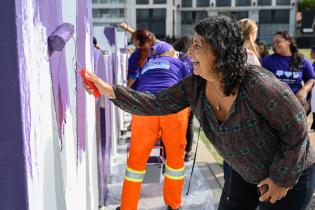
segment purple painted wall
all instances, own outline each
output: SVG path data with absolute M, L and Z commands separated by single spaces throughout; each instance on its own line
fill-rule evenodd
M 62 134 L 62 123 L 66 120 L 65 112 L 69 107 L 69 98 L 68 81 L 67 70 L 65 60 L 65 54 L 63 50 L 59 52 L 55 51 L 51 55 L 49 60 L 50 62 L 51 75 L 52 79 L 54 100 L 59 138 L 61 138 Z M 37 6 L 36 10 L 39 15 L 43 25 L 46 27 L 47 33 L 47 37 L 53 33 L 56 29 L 62 22 L 61 0 L 57 0 L 53 1 L 49 0 L 35 0 Z
M 106 140 L 106 136 L 107 134 L 105 125 L 111 122 L 106 119 L 105 112 L 105 103 L 104 101 L 105 97 L 100 97 L 102 98 L 96 99 L 96 121 L 97 135 L 98 157 L 98 165 L 99 195 L 99 200 L 101 204 L 105 204 L 106 200 L 108 196 L 108 187 L 107 187 L 109 175 L 109 170 L 110 170 L 109 166 L 110 161 L 109 156 L 109 144 Z M 105 60 L 102 51 L 95 48 L 93 49 L 94 67 L 95 74 L 101 78 L 106 81 L 105 64 Z
M 74 68 L 69 68 L 73 56 L 68 51 L 54 52 L 46 55 L 46 39 L 63 21 L 62 10 L 67 2 L 63 0 L 3 0 L 0 10 L 0 24 L 3 30 L 0 36 L 0 47 L 1 69 L 3 75 L 0 79 L 0 95 L 1 99 L 0 112 L 0 146 L 1 150 L 0 157 L 0 210 L 21 209 L 25 210 L 30 209 L 34 210 L 41 209 L 44 205 L 47 210 L 63 209 L 76 210 L 96 209 L 98 197 L 97 189 L 100 185 L 100 200 L 104 203 L 108 192 L 106 186 L 109 173 L 110 145 L 112 141 L 112 130 L 116 125 L 111 124 L 112 115 L 110 102 L 107 98 L 101 114 L 102 119 L 101 130 L 95 143 L 94 130 L 93 105 L 83 89 L 80 75 L 69 74 Z M 92 57 L 91 29 L 91 0 L 77 0 L 71 3 L 76 10 L 76 23 L 75 34 L 77 58 L 81 65 L 91 66 L 93 62 Z M 103 69 L 106 65 L 106 71 L 101 72 L 101 77 L 112 83 L 115 79 L 115 67 L 117 60 L 116 55 L 107 56 L 104 64 L 104 57 L 100 54 L 100 63 L 96 63 L 97 69 Z M 101 178 L 97 184 L 96 167 L 96 142 L 99 147 L 99 167 Z M 64 142 L 65 150 L 60 150 L 58 139 L 69 140 Z M 77 110 L 70 112 L 70 106 L 76 103 Z M 76 92 L 71 88 L 76 79 Z M 40 104 L 42 109 L 38 111 L 36 104 Z M 77 122 L 76 126 L 72 126 L 72 122 Z M 82 158 L 78 162 L 77 157 Z M 41 47 L 38 51 L 37 45 Z M 73 102 L 75 96 L 77 100 Z M 72 133 L 76 132 L 77 136 Z
M 22 128 L 20 91 L 19 76 L 19 63 L 17 35 L 16 8 L 15 1 L 9 0 L 2 0 L 0 10 L 0 23 L 2 30 L 0 34 L 0 47 L 1 69 L 2 76 L 0 78 L 0 96 L 1 100 L 0 107 L 0 126 L 1 130 L 0 135 L 0 146 L 1 150 L 0 155 L 0 209 L 28 209 L 27 196 L 25 160 L 24 156 L 23 133 Z
M 89 27 L 90 27 L 89 22 L 90 24 L 91 16 L 90 18 L 91 12 L 90 3 L 87 2 L 87 0 L 77 0 L 77 13 L 80 18 L 77 18 L 77 32 L 76 41 L 77 49 L 76 53 L 78 61 L 82 66 L 86 66 L 85 60 L 86 34 L 87 31 L 91 31 Z M 85 102 L 85 91 L 82 85 L 82 79 L 78 74 L 77 83 L 77 126 L 78 148 L 78 153 L 79 159 L 84 150 L 86 146 L 85 138 L 86 140 L 85 123 L 85 111 L 86 107 Z M 89 68 L 88 71 L 92 71 Z

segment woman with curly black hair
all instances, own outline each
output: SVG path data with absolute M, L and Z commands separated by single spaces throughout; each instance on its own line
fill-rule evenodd
M 281 82 L 270 72 L 258 66 L 251 66 L 246 64 L 247 59 L 243 41 L 242 31 L 237 21 L 226 16 L 213 16 L 199 22 L 195 27 L 195 32 L 192 45 L 188 51 L 193 58 L 194 75 L 187 77 L 171 87 L 155 94 L 140 93 L 121 86 L 109 85 L 93 74 L 86 75 L 87 79 L 93 82 L 102 93 L 111 98 L 112 102 L 126 111 L 141 115 L 163 115 L 175 113 L 190 106 L 209 140 L 232 168 L 227 176 L 219 206 L 220 210 L 236 209 L 241 210 L 247 209 L 254 210 L 258 205 L 262 210 L 280 209 L 305 209 L 311 198 L 314 190 L 315 175 L 314 171 L 315 153 L 311 146 L 307 130 L 306 116 L 302 106 L 287 85 Z M 87 91 L 93 95 L 93 89 L 84 84 Z

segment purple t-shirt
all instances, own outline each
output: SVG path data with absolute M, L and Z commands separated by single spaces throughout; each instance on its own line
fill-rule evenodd
M 273 54 L 263 58 L 262 62 L 262 66 L 268 70 L 274 73 L 274 74 L 277 78 L 283 82 L 287 83 L 293 92 L 296 93 L 302 88 L 302 81 L 306 82 L 311 79 L 314 79 L 314 71 L 312 66 L 310 62 L 306 59 L 304 59 L 304 61 L 300 66 L 300 70 L 298 71 L 294 71 L 290 70 L 290 65 L 292 57 L 290 56 L 281 56 L 277 54 Z
M 178 58 L 182 61 L 185 67 L 189 72 L 190 70 L 190 75 L 194 74 L 193 73 L 193 70 L 192 57 L 187 54 L 188 53 L 179 52 Z
M 139 76 L 139 72 L 141 68 L 136 65 L 137 62 L 139 58 L 140 54 L 139 55 L 140 51 L 139 49 L 136 49 L 131 55 L 128 61 L 128 75 L 127 77 L 131 79 L 136 80 Z
M 149 91 L 147 92 L 155 93 L 165 89 L 172 86 L 185 77 L 191 75 L 190 70 L 186 68 L 182 61 L 177 58 L 170 57 L 166 56 L 154 58 L 149 59 L 145 65 L 141 69 L 137 82 L 136 90 L 142 92 Z
M 128 62 L 128 78 L 136 80 L 139 76 L 139 74 L 141 67 L 139 67 L 136 65 L 140 55 L 140 49 L 137 48 L 132 54 L 129 59 Z M 157 41 L 155 45 L 152 47 L 149 57 L 148 55 L 148 59 L 157 57 L 157 56 L 162 54 L 166 51 L 170 50 L 174 50 L 173 46 L 165 42 L 161 41 Z

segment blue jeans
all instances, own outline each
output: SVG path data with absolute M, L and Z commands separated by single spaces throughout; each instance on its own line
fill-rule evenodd
M 305 210 L 307 207 L 312 197 L 314 191 L 315 183 L 315 164 L 304 170 L 298 182 L 292 189 L 288 191 L 287 195 L 279 201 L 277 201 L 274 205 L 269 202 L 259 202 L 259 196 L 257 190 L 257 186 L 249 183 L 243 180 L 241 176 L 230 167 L 226 167 L 224 176 L 225 182 L 220 201 L 218 210 L 255 210 L 258 205 L 260 210 Z

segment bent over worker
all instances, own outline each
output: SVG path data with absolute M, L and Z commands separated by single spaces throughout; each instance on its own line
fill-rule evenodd
M 181 202 L 181 194 L 184 181 L 184 159 L 183 159 L 186 142 L 186 132 L 188 120 L 188 108 L 177 113 L 163 116 L 144 116 L 132 115 L 130 149 L 125 179 L 123 185 L 121 201 L 121 206 L 116 209 L 123 210 L 136 210 L 140 196 L 142 182 L 145 175 L 146 164 L 152 149 L 157 140 L 161 137 L 165 147 L 167 158 L 163 192 L 164 196 L 164 200 L 169 209 L 179 209 Z M 157 93 L 173 85 L 185 77 L 191 74 L 180 59 L 177 58 L 176 53 L 172 46 L 164 42 L 159 41 L 149 42 L 152 33 L 142 29 L 138 29 L 133 35 L 137 48 L 141 50 L 141 45 L 136 39 L 144 40 L 144 44 L 146 48 L 150 46 L 144 65 L 139 68 L 139 73 L 138 77 L 133 85 L 133 89 L 143 92 Z M 135 56 L 144 59 L 140 50 L 140 56 Z

